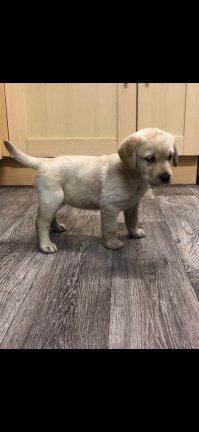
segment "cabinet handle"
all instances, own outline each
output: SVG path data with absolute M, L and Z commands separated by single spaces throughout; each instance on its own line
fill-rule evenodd
M 128 83 L 124 83 L 124 87 L 127 88 L 128 87 Z
M 145 86 L 148 87 L 149 87 L 149 83 L 145 83 Z

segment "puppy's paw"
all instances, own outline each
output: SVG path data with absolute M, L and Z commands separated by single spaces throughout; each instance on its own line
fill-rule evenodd
M 109 240 L 105 242 L 104 243 L 105 247 L 113 250 L 119 249 L 123 247 L 124 245 L 124 243 L 118 239 L 117 238 L 115 239 Z
M 50 254 L 51 253 L 55 253 L 57 250 L 57 248 L 55 244 L 53 243 L 48 243 L 50 244 L 42 245 L 44 244 L 40 245 L 40 250 L 44 253 Z
M 65 224 L 61 223 L 55 223 L 57 224 L 52 224 L 51 227 L 54 232 L 60 233 L 66 231 L 66 227 Z
M 129 233 L 129 237 L 132 238 L 139 239 L 145 237 L 146 234 L 145 233 L 143 229 L 136 229 L 136 230 Z

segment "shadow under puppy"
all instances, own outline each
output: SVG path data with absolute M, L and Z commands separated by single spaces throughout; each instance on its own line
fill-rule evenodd
M 99 209 L 101 213 L 102 234 L 104 246 L 111 249 L 121 248 L 125 244 L 117 238 L 117 218 L 120 211 L 124 211 L 125 221 L 130 237 L 135 238 L 141 238 L 145 236 L 144 230 L 138 228 L 138 209 L 140 200 L 150 185 L 158 185 L 172 182 L 172 176 L 171 165 L 177 166 L 177 153 L 173 135 L 157 128 L 145 128 L 125 138 L 121 143 L 117 154 L 98 156 L 61 156 L 54 158 L 37 158 L 24 154 L 8 141 L 4 141 L 5 147 L 16 160 L 27 166 L 37 169 L 36 181 L 38 197 L 38 212 L 36 223 L 40 250 L 45 253 L 54 253 L 57 249 L 56 245 L 50 241 L 49 229 L 59 232 L 66 231 L 66 226 L 57 222 L 56 215 L 59 208 L 64 204 L 83 209 Z

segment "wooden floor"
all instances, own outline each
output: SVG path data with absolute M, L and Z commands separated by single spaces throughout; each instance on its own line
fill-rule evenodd
M 168 349 L 199 348 L 199 186 L 156 187 L 143 198 L 140 209 L 139 220 L 146 232 L 146 238 L 139 240 L 128 239 L 122 213 L 119 217 L 118 224 L 119 236 L 126 241 L 125 247 L 118 251 L 107 250 L 101 244 L 100 212 L 82 211 L 66 207 L 60 211 L 60 218 L 67 224 L 67 233 L 50 235 L 59 248 L 55 255 L 45 255 L 38 251 L 34 222 L 37 207 L 36 194 L 33 188 L 0 187 L 0 348 L 46 349 L 81 348 L 103 349 L 112 348 L 117 349 L 142 348 Z

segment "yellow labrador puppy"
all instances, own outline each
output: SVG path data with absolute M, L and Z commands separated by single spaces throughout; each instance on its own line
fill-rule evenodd
M 37 169 L 37 177 L 36 181 L 38 196 L 38 214 L 36 220 L 36 227 L 38 235 L 40 250 L 45 253 L 54 253 L 57 249 L 56 245 L 51 242 L 49 235 L 50 226 L 55 232 L 61 232 L 66 229 L 65 225 L 58 222 L 56 216 L 58 209 L 64 204 L 83 209 L 97 209 L 101 210 L 102 234 L 105 247 L 112 249 L 118 249 L 124 245 L 117 237 L 117 218 L 120 211 L 124 211 L 125 221 L 130 237 L 141 238 L 145 236 L 144 230 L 138 228 L 138 209 L 140 200 L 150 185 L 157 185 L 170 183 L 172 179 L 171 165 L 177 166 L 177 152 L 174 142 L 174 138 L 171 134 L 156 128 L 145 128 L 129 136 L 122 141 L 117 154 L 98 156 L 62 156 L 54 158 L 37 158 L 24 154 L 8 141 L 4 141 L 6 148 L 15 159 L 25 165 Z

